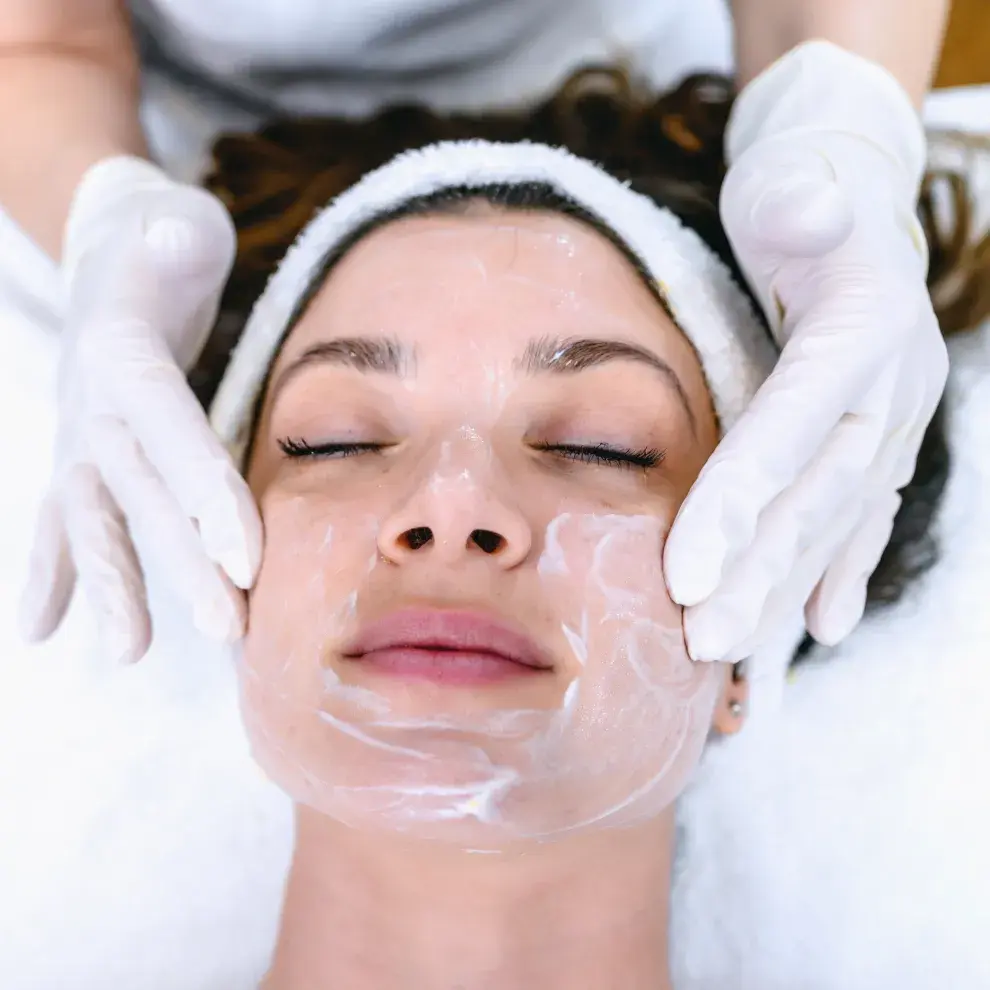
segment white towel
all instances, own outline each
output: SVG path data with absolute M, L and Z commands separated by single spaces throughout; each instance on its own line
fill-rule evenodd
M 343 193 L 311 220 L 292 246 L 254 308 L 232 356 L 209 413 L 215 429 L 238 461 L 244 451 L 253 405 L 298 302 L 326 254 L 362 224 L 419 196 L 455 187 L 535 182 L 545 183 L 603 221 L 638 258 L 657 283 L 678 324 L 697 351 L 722 428 L 727 431 L 738 418 L 773 367 L 777 356 L 768 333 L 758 320 L 749 301 L 711 249 L 671 213 L 590 162 L 560 149 L 532 143 L 503 144 L 475 140 L 441 143 L 399 155 Z
M 786 688 L 782 712 L 712 750 L 682 810 L 686 874 L 676 893 L 672 949 L 678 990 L 961 990 L 990 986 L 990 957 L 984 948 L 990 817 L 985 779 L 990 737 L 986 603 L 990 580 L 990 332 L 953 347 L 954 402 L 950 440 L 957 462 L 942 525 L 944 562 L 911 600 L 869 622 L 833 657 Z M 30 313 L 0 292 L 6 339 L 0 370 L 6 472 L 0 494 L 0 752 L 0 987 L 16 990 L 254 990 L 270 952 L 291 838 L 288 801 L 256 775 L 237 727 L 235 686 L 216 651 L 189 634 L 170 634 L 162 612 L 152 656 L 133 669 L 118 670 L 88 653 L 76 622 L 44 648 L 21 645 L 13 621 L 36 496 L 46 483 L 55 380 L 45 354 L 29 355 L 15 341 L 34 330 Z M 989 86 L 972 118 L 979 130 L 990 117 Z M 21 268 L 30 256 L 21 243 L 3 262 Z

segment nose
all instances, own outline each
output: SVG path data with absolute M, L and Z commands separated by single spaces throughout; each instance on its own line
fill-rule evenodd
M 517 506 L 488 488 L 465 475 L 439 485 L 434 478 L 420 486 L 405 503 L 385 519 L 379 531 L 379 550 L 386 559 L 399 564 L 429 557 L 448 566 L 486 558 L 504 570 L 515 567 L 527 557 L 532 546 L 532 528 Z

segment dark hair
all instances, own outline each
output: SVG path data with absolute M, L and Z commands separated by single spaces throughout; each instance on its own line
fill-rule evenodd
M 416 106 L 393 107 L 365 120 L 323 119 L 276 121 L 254 135 L 221 137 L 214 146 L 214 169 L 207 183 L 231 211 L 238 233 L 238 253 L 214 332 L 189 380 L 203 405 L 210 403 L 250 309 L 279 261 L 314 212 L 367 173 L 404 151 L 444 140 L 480 138 L 496 141 L 532 141 L 562 147 L 593 162 L 672 212 L 696 232 L 727 265 L 742 288 L 748 290 L 719 219 L 718 197 L 725 170 L 722 143 L 733 95 L 729 79 L 697 74 L 661 96 L 636 91 L 627 75 L 615 69 L 589 69 L 573 75 L 556 94 L 528 112 L 442 115 Z M 925 180 L 918 210 L 931 254 L 929 285 L 944 334 L 976 327 L 990 311 L 990 239 L 972 245 L 971 212 L 965 181 L 952 173 L 930 173 Z M 933 565 L 938 552 L 931 527 L 950 471 L 944 409 L 941 405 L 925 434 L 913 478 L 902 491 L 903 501 L 882 559 L 868 582 L 867 608 L 897 601 L 911 582 Z M 642 272 L 642 266 L 605 225 L 547 187 L 533 185 L 451 190 L 408 203 L 389 217 L 379 217 L 353 233 L 324 260 L 323 273 L 372 227 L 401 215 L 444 211 L 474 195 L 514 209 L 553 209 L 575 216 L 611 239 Z M 945 186 L 951 209 L 937 213 L 934 207 L 936 186 Z M 310 299 L 300 301 L 298 315 Z

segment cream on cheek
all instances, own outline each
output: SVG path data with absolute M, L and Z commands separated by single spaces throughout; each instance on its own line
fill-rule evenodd
M 392 456 L 374 454 L 321 465 L 288 464 L 263 443 L 254 475 L 266 527 L 266 556 L 251 600 L 251 626 L 241 666 L 245 717 L 259 761 L 294 798 L 352 825 L 403 830 L 481 848 L 639 820 L 659 813 L 680 791 L 706 736 L 716 688 L 713 669 L 689 663 L 684 649 L 679 612 L 666 596 L 661 567 L 663 539 L 679 498 L 626 469 L 534 458 L 519 432 L 538 408 L 550 424 L 547 403 L 526 404 L 541 387 L 520 373 L 518 355 L 537 327 L 556 332 L 574 324 L 558 315 L 572 305 L 559 279 L 522 278 L 491 254 L 509 245 L 497 236 L 434 274 L 433 280 L 398 277 L 385 295 L 404 314 L 402 335 L 418 348 L 417 374 L 388 385 L 398 397 L 392 428 L 403 440 Z M 340 659 L 340 648 L 367 620 L 412 603 L 490 611 L 510 620 L 557 660 L 550 675 L 491 688 L 458 691 L 376 681 Z M 398 552 L 402 536 L 418 526 L 441 535 L 417 553 Z M 478 528 L 502 536 L 507 550 L 502 556 L 479 553 L 470 536 Z M 261 428 L 273 435 L 293 429 L 289 399 Z M 342 294 L 332 322 L 352 329 L 359 310 Z M 569 431 L 562 396 L 546 386 L 562 437 Z M 388 328 L 387 310 L 365 306 L 364 319 Z M 573 259 L 565 242 L 550 244 L 551 261 Z M 584 313 L 607 310 L 592 292 Z M 516 252 L 527 253 L 530 242 L 515 232 Z M 608 390 L 588 404 L 592 410 L 609 401 Z M 333 401 L 322 428 L 334 429 Z M 311 409 L 310 428 L 321 420 Z
M 271 548 L 252 600 L 252 624 L 242 664 L 243 709 L 256 757 L 274 780 L 295 799 L 353 827 L 395 831 L 477 848 L 500 848 L 522 841 L 544 841 L 586 829 L 630 825 L 656 816 L 676 798 L 697 760 L 709 726 L 718 686 L 715 667 L 690 663 L 684 650 L 679 613 L 665 593 L 660 563 L 665 525 L 653 516 L 562 513 L 537 535 L 530 562 L 507 574 L 461 557 L 397 564 L 381 555 L 383 522 L 351 511 L 332 516 L 300 499 L 268 503 Z M 556 661 L 554 671 L 500 686 L 459 689 L 380 680 L 349 667 L 337 652 L 370 618 L 422 603 L 495 612 L 524 631 Z

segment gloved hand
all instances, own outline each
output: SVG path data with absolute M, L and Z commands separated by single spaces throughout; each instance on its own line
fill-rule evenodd
M 148 537 L 142 553 L 169 586 L 191 605 L 198 626 L 208 635 L 232 640 L 243 633 L 244 620 L 243 590 L 253 584 L 261 554 L 261 522 L 255 502 L 187 385 L 184 371 L 196 360 L 211 328 L 235 251 L 234 225 L 220 202 L 204 190 L 177 184 L 149 162 L 123 157 L 105 160 L 88 171 L 77 190 L 66 227 L 63 263 L 66 309 L 58 372 L 58 413 L 53 479 L 41 509 L 21 611 L 22 630 L 29 640 L 47 638 L 61 622 L 78 580 L 96 610 L 106 649 L 122 661 L 136 661 L 147 651 L 151 634 L 144 579 L 132 539 L 132 528 Z
M 751 653 L 785 615 L 804 606 L 808 630 L 822 643 L 833 644 L 851 632 L 863 614 L 867 581 L 885 547 L 900 500 L 897 491 L 911 479 L 922 437 L 944 389 L 948 371 L 947 354 L 926 287 L 927 247 L 914 211 L 927 148 L 919 117 L 901 86 L 881 67 L 822 41 L 796 47 L 743 90 L 734 106 L 726 138 L 729 169 L 721 197 L 721 216 L 734 250 L 783 350 L 778 364 L 748 410 L 714 453 L 679 512 L 664 553 L 671 597 L 686 607 L 684 621 L 689 650 L 694 659 L 737 660 Z

